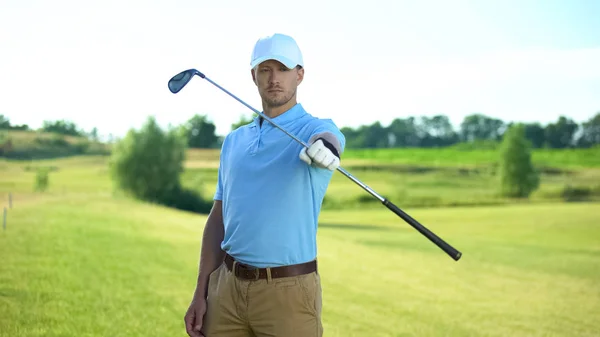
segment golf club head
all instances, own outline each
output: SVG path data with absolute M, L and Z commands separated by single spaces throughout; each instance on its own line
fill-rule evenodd
M 187 85 L 194 75 L 197 75 L 204 79 L 204 74 L 195 69 L 189 69 L 181 72 L 171 78 L 168 83 L 169 90 L 173 93 L 178 93 L 181 89 Z

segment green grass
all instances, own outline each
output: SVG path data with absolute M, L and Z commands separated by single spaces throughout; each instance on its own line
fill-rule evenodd
M 479 149 L 463 149 L 459 146 L 447 148 L 410 148 L 388 149 L 348 149 L 344 154 L 344 160 L 362 160 L 370 163 L 374 162 L 380 162 L 396 164 L 406 164 L 424 166 L 488 166 L 497 162 L 499 158 L 499 150 Z M 586 149 L 536 149 L 532 151 L 532 159 L 535 165 L 541 167 L 570 168 L 583 168 L 600 167 L 600 147 Z
M 525 201 L 508 199 L 499 195 L 499 181 L 497 176 L 485 170 L 478 172 L 447 168 L 442 168 L 421 172 L 415 172 L 390 165 L 378 169 L 374 165 L 369 168 L 347 167 L 349 172 L 379 193 L 403 205 L 412 207 L 478 205 L 528 202 L 532 203 L 564 200 L 562 193 L 567 186 L 576 186 L 585 187 L 590 192 L 589 200 L 600 200 L 600 169 L 583 169 L 567 173 L 560 173 L 556 174 L 546 173 L 541 174 L 541 184 L 538 190 L 534 191 L 529 200 Z M 365 201 L 377 201 L 342 174 L 335 173 L 329 190 L 327 207 L 343 208 L 356 207 L 365 207 Z
M 600 310 L 600 216 L 593 212 L 597 205 L 578 204 L 574 205 L 546 205 L 464 209 L 408 210 L 410 214 L 462 252 L 465 256 L 456 263 L 414 230 L 390 213 L 378 210 L 364 211 L 327 212 L 321 217 L 320 252 L 328 300 L 329 334 L 339 336 L 358 335 L 415 336 L 593 336 L 600 328 L 594 314 Z
M 600 209 L 599 203 L 562 203 L 560 194 L 566 185 L 599 187 L 600 168 L 561 164 L 543 174 L 541 187 L 528 202 L 498 199 L 495 179 L 489 167 L 469 167 L 466 155 L 465 165 L 427 165 L 407 155 L 408 162 L 345 160 L 344 165 L 353 175 L 390 199 L 465 255 L 458 263 L 340 173 L 336 173 L 327 195 L 327 207 L 320 217 L 319 260 L 323 283 L 325 336 L 596 336 L 600 326 L 597 315 L 600 310 Z M 14 208 L 8 211 L 8 227 L 0 233 L 0 336 L 185 336 L 183 317 L 194 288 L 204 216 L 131 201 L 114 192 L 108 176 L 107 157 L 89 156 L 33 161 L 0 161 L 0 193 L 3 199 L 10 191 Z M 186 186 L 202 190 L 207 198 L 213 196 L 218 151 L 191 151 L 182 180 Z M 33 192 L 37 167 L 51 167 L 49 189 L 43 193 Z M 480 207 L 426 208 L 428 204 L 436 206 L 465 204 Z M 483 207 L 484 203 L 499 203 L 505 206 Z
M 600 328 L 596 315 L 600 310 L 600 220 L 597 204 L 578 203 L 480 208 L 430 209 L 407 209 L 409 213 L 462 252 L 464 257 L 456 263 L 411 227 L 386 210 L 329 211 L 322 213 L 319 237 L 319 257 L 324 293 L 323 318 L 327 336 L 595 336 Z M 204 217 L 95 193 L 80 194 L 76 197 L 56 193 L 42 197 L 35 204 L 17 200 L 8 214 L 8 228 L 0 234 L 0 336 L 185 336 L 182 319 L 193 291 Z
M 193 266 L 197 253 L 192 253 L 194 246 L 198 248 L 198 241 L 192 235 L 186 239 L 183 235 L 197 234 L 201 226 L 196 217 L 155 208 L 136 205 L 124 200 L 117 201 L 104 198 L 63 198 L 55 197 L 41 204 L 21 206 L 17 199 L 8 219 L 8 228 L 0 237 L 0 252 L 3 257 L 0 274 L 0 336 L 168 336 L 181 335 L 181 309 L 194 279 Z
M 493 169 L 481 169 L 454 167 L 420 167 L 401 164 L 386 164 L 377 163 L 366 165 L 350 161 L 345 167 L 350 173 L 382 195 L 399 205 L 406 207 L 459 206 L 490 205 L 524 202 L 500 197 L 498 177 L 493 174 Z M 49 175 L 49 191 L 59 193 L 78 193 L 88 191 L 99 193 L 111 193 L 112 188 L 108 174 L 108 156 L 89 156 L 33 161 L 0 161 L 0 188 L 10 190 L 14 193 L 27 193 L 32 192 L 37 167 L 48 167 L 52 169 Z M 564 170 L 548 171 L 542 174 L 540 188 L 533 193 L 528 203 L 559 201 L 566 199 L 562 194 L 568 186 L 583 187 L 589 191 L 588 201 L 600 201 L 600 168 L 581 168 Z M 324 209 L 378 208 L 377 200 L 342 174 L 336 172 L 327 194 Z M 207 198 L 212 198 L 217 178 L 217 169 L 214 165 L 214 151 L 193 151 L 181 179 L 185 186 L 199 191 Z

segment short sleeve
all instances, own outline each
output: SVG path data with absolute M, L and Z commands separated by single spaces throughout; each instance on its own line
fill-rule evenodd
M 312 131 L 309 141 L 310 144 L 317 139 L 322 138 L 326 140 L 334 146 L 338 151 L 340 155 L 344 152 L 346 141 L 345 137 L 339 128 L 335 124 L 331 119 L 318 119 L 316 127 Z
M 221 178 L 222 173 L 221 169 L 219 166 L 218 174 L 218 178 L 214 195 L 213 200 L 222 200 L 223 193 L 222 180 L 222 176 Z
M 224 167 L 224 162 L 223 158 L 225 157 L 226 151 L 226 146 L 227 136 L 222 143 L 219 159 L 218 175 L 215 192 L 213 198 L 213 200 L 222 200 L 223 196 L 223 185 L 222 178 Z

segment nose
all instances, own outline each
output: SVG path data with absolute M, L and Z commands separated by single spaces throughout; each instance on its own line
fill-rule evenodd
M 277 71 L 271 71 L 269 74 L 269 83 L 272 84 L 278 84 L 280 83 L 280 79 L 279 74 Z

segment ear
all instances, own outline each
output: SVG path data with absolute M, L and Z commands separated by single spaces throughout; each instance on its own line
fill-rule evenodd
M 300 67 L 302 68 L 297 69 L 297 85 L 298 85 L 303 81 L 304 75 L 304 67 Z
M 255 68 L 251 69 L 251 73 L 252 79 L 254 84 L 258 86 L 255 73 L 255 69 L 253 69 Z

